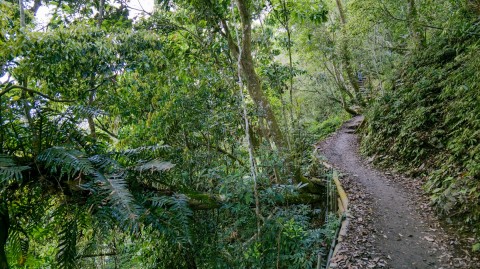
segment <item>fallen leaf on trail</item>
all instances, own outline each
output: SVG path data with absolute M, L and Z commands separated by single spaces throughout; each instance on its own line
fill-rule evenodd
M 424 239 L 430 242 L 434 242 L 436 240 L 430 237 L 425 236 Z

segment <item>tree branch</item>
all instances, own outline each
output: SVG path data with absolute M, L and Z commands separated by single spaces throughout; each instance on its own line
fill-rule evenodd
M 56 102 L 63 102 L 68 103 L 75 102 L 75 100 L 56 99 L 40 92 L 23 86 L 17 85 L 10 85 L 12 86 L 8 86 L 4 91 L 0 92 L 0 97 L 4 95 L 14 89 L 20 89 L 30 93 L 36 94 L 41 96 L 51 101 Z
M 110 252 L 108 253 L 89 254 L 83 255 L 78 256 L 78 258 L 91 258 L 98 257 L 111 256 L 115 256 L 118 254 L 115 252 Z
M 112 137 L 116 139 L 120 138 L 116 135 L 110 131 L 97 119 L 96 123 L 97 123 L 96 125 L 99 129 L 103 131 Z
M 380 1 L 382 5 L 382 9 L 387 15 L 395 20 L 409 23 L 413 22 L 411 20 L 397 17 L 392 14 L 388 9 L 383 1 Z M 444 28 L 436 26 L 428 25 L 423 23 L 419 23 L 419 26 L 426 27 L 424 28 L 429 28 L 439 30 L 444 30 Z

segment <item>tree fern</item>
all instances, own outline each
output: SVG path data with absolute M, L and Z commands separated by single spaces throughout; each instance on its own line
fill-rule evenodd
M 116 169 L 121 169 L 121 165 L 115 160 L 107 156 L 103 155 L 95 155 L 90 157 L 87 159 L 97 167 L 103 170 Z

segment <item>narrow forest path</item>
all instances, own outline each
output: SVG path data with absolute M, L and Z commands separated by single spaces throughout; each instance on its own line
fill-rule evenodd
M 351 220 L 347 236 L 337 258 L 332 264 L 338 268 L 393 268 L 397 269 L 464 268 L 469 268 L 467 254 L 463 253 L 458 257 L 450 250 L 458 243 L 455 238 L 442 229 L 434 215 L 425 202 L 418 185 L 414 188 L 407 187 L 398 180 L 399 176 L 383 172 L 371 167 L 358 153 L 358 136 L 353 132 L 362 121 L 362 117 L 356 117 L 345 124 L 337 133 L 318 145 L 321 154 L 332 164 L 345 175 L 344 179 L 348 195 L 351 201 Z

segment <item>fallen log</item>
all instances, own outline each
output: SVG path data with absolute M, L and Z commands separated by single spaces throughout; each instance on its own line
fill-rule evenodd
M 325 187 L 322 180 L 315 178 L 310 178 L 302 177 L 302 182 L 303 186 L 299 189 L 297 194 L 285 194 L 283 201 L 279 201 L 275 204 L 282 206 L 300 204 L 319 204 L 325 202 Z M 227 203 L 226 199 L 222 195 L 205 193 L 199 193 L 192 192 L 183 194 L 190 199 L 188 202 L 190 208 L 196 210 L 208 210 L 220 208 Z M 296 186 L 291 185 L 292 188 Z M 254 206 L 253 202 L 251 206 Z

